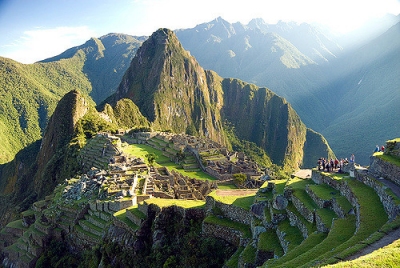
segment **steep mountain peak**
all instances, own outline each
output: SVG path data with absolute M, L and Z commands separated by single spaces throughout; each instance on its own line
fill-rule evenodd
M 146 40 L 138 50 L 120 85 L 110 101 L 112 105 L 116 105 L 117 101 L 124 98 L 131 99 L 139 107 L 140 111 L 149 121 L 155 129 L 164 130 L 168 129 L 178 133 L 184 132 L 212 138 L 224 144 L 225 140 L 224 135 L 219 131 L 222 127 L 218 114 L 213 113 L 214 105 L 221 105 L 222 101 L 221 93 L 208 87 L 207 83 L 211 74 L 204 71 L 195 59 L 189 52 L 185 51 L 174 32 L 168 29 L 159 29 Z M 217 101 L 212 104 L 210 99 L 214 96 Z M 212 118 L 214 115 L 214 120 L 207 121 L 202 118 Z
M 256 19 L 252 19 L 247 25 L 249 27 L 253 29 L 261 29 L 259 30 L 266 28 L 268 28 L 268 24 L 261 18 L 254 18 Z
M 54 169 L 58 166 L 57 161 L 57 157 L 62 157 L 58 154 L 63 151 L 65 147 L 70 141 L 74 134 L 76 125 L 79 119 L 83 117 L 89 110 L 89 103 L 83 95 L 79 91 L 73 90 L 63 96 L 59 102 L 55 110 L 50 119 L 45 131 L 40 148 L 37 160 L 37 170 L 35 180 L 35 190 L 39 196 L 57 183 L 57 175 Z M 49 174 L 53 174 L 52 175 L 48 177 Z

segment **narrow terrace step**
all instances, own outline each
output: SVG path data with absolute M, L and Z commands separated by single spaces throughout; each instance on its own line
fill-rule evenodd
M 135 208 L 127 209 L 126 213 L 126 217 L 132 221 L 134 223 L 139 226 L 140 226 L 143 221 L 144 220 L 146 219 L 146 215 L 137 208 L 139 207 L 133 207 Z
M 301 231 L 296 227 L 298 226 L 292 226 L 291 227 L 290 222 L 287 218 L 279 224 L 276 230 L 277 235 L 280 241 L 282 247 L 285 253 L 286 253 L 298 246 L 304 240 Z
M 295 268 L 304 266 L 307 267 L 311 267 L 314 259 L 317 259 L 323 254 L 330 251 L 343 243 L 348 240 L 352 237 L 355 231 L 355 219 L 354 215 L 352 215 L 343 219 L 339 219 L 335 220 L 332 228 L 324 240 L 323 240 L 314 247 L 304 251 L 303 253 L 293 257 L 289 254 L 296 254 L 297 250 L 292 251 L 292 253 L 287 254 L 292 257 L 289 261 L 284 259 L 286 255 L 280 260 L 277 261 L 277 265 L 272 265 L 267 267 L 283 267 L 288 268 L 292 267 Z M 266 267 L 266 262 L 262 267 Z
M 340 196 L 340 192 L 329 185 L 323 184 L 319 185 L 307 185 L 305 189 L 308 194 L 318 206 L 320 208 L 332 207 L 332 200 L 337 197 Z
M 307 252 L 315 247 L 319 247 L 317 246 L 327 237 L 326 233 L 315 232 L 310 235 L 298 246 L 293 250 L 284 255 L 283 254 L 279 256 L 280 258 L 271 259 L 264 263 L 264 266 L 273 267 L 275 267 L 284 264 L 297 257 Z
M 94 225 L 95 225 L 100 228 L 103 229 L 108 225 L 108 221 L 104 220 L 100 218 L 95 215 L 93 215 L 85 214 L 85 219 L 87 220 Z
M 119 211 L 115 213 L 114 212 L 114 217 L 116 221 L 120 223 L 122 225 L 135 231 L 140 227 L 134 223 L 128 216 L 127 218 L 127 211 L 128 210 L 124 209 Z
M 90 222 L 91 221 L 85 220 L 80 220 L 78 224 L 86 231 L 91 233 L 97 236 L 102 237 L 104 234 L 104 230 Z
M 102 237 L 94 234 L 85 230 L 79 225 L 75 225 L 76 234 L 82 239 L 83 239 L 89 243 L 91 245 L 100 243 L 102 241 Z
M 329 232 L 334 218 L 337 218 L 337 216 L 335 212 L 332 209 L 328 208 L 321 208 L 317 210 L 316 211 L 315 216 L 317 229 L 319 232 L 323 232 L 327 233 Z
M 290 222 L 292 226 L 296 225 L 299 230 L 300 230 L 304 239 L 308 237 L 308 236 L 316 231 L 316 226 L 315 224 L 308 221 L 300 214 L 296 208 L 292 203 L 289 203 L 286 209 L 287 214 Z
M 299 212 L 305 219 L 311 223 L 315 222 L 315 217 L 314 213 L 315 211 L 318 207 L 316 203 L 313 200 L 307 193 L 305 190 L 301 189 L 295 189 L 293 192 L 292 198 L 292 202 L 293 204 Z
M 276 233 L 273 229 L 267 229 L 267 231 L 260 234 L 257 244 L 257 249 L 261 251 L 270 253 L 272 259 L 276 257 L 280 257 L 283 256 L 284 252 L 279 239 Z

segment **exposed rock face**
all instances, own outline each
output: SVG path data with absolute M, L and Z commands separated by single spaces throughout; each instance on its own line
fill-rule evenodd
M 60 101 L 53 114 L 46 129 L 42 142 L 40 151 L 37 160 L 37 170 L 35 178 L 35 191 L 39 196 L 48 192 L 56 185 L 59 178 L 60 170 L 58 169 L 66 163 L 61 162 L 65 159 L 63 155 L 60 155 L 60 150 L 65 150 L 65 147 L 70 141 L 73 136 L 76 124 L 80 118 L 85 115 L 89 108 L 89 104 L 85 98 L 77 91 L 71 91 L 64 96 Z

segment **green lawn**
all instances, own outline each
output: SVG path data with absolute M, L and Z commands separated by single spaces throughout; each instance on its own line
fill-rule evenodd
M 181 166 L 174 163 L 167 157 L 162 154 L 162 152 L 148 145 L 140 144 L 132 144 L 125 147 L 124 152 L 133 156 L 142 158 L 147 164 L 146 154 L 152 153 L 156 155 L 156 158 L 154 166 L 157 167 L 165 166 L 170 170 L 174 170 L 185 176 L 196 179 L 201 180 L 217 180 L 212 176 L 201 171 L 185 171 Z
M 190 200 L 172 199 L 171 199 L 151 198 L 144 201 L 147 204 L 154 204 L 158 206 L 159 207 L 163 207 L 176 206 L 184 208 L 201 208 L 205 205 L 205 201 L 199 200 Z
M 230 204 L 243 208 L 243 209 L 250 210 L 250 206 L 254 203 L 255 193 L 243 196 L 244 195 L 239 195 L 235 196 L 233 192 L 232 195 L 226 196 L 221 196 L 217 195 L 216 191 L 214 191 L 209 194 L 209 196 L 212 196 L 215 200 L 225 204 Z

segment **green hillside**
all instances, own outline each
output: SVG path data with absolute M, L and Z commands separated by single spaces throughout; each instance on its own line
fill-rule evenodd
M 83 64 L 85 56 L 83 53 L 78 53 L 69 60 L 63 60 L 56 62 L 49 63 L 21 64 L 10 59 L 0 58 L 0 94 L 1 98 L 0 107 L 0 138 L 2 141 L 2 149 L 0 153 L 0 163 L 5 163 L 11 160 L 18 151 L 40 139 L 43 133 L 49 119 L 61 97 L 68 92 L 75 89 L 87 94 L 91 91 L 92 87 L 88 79 L 82 72 Z

